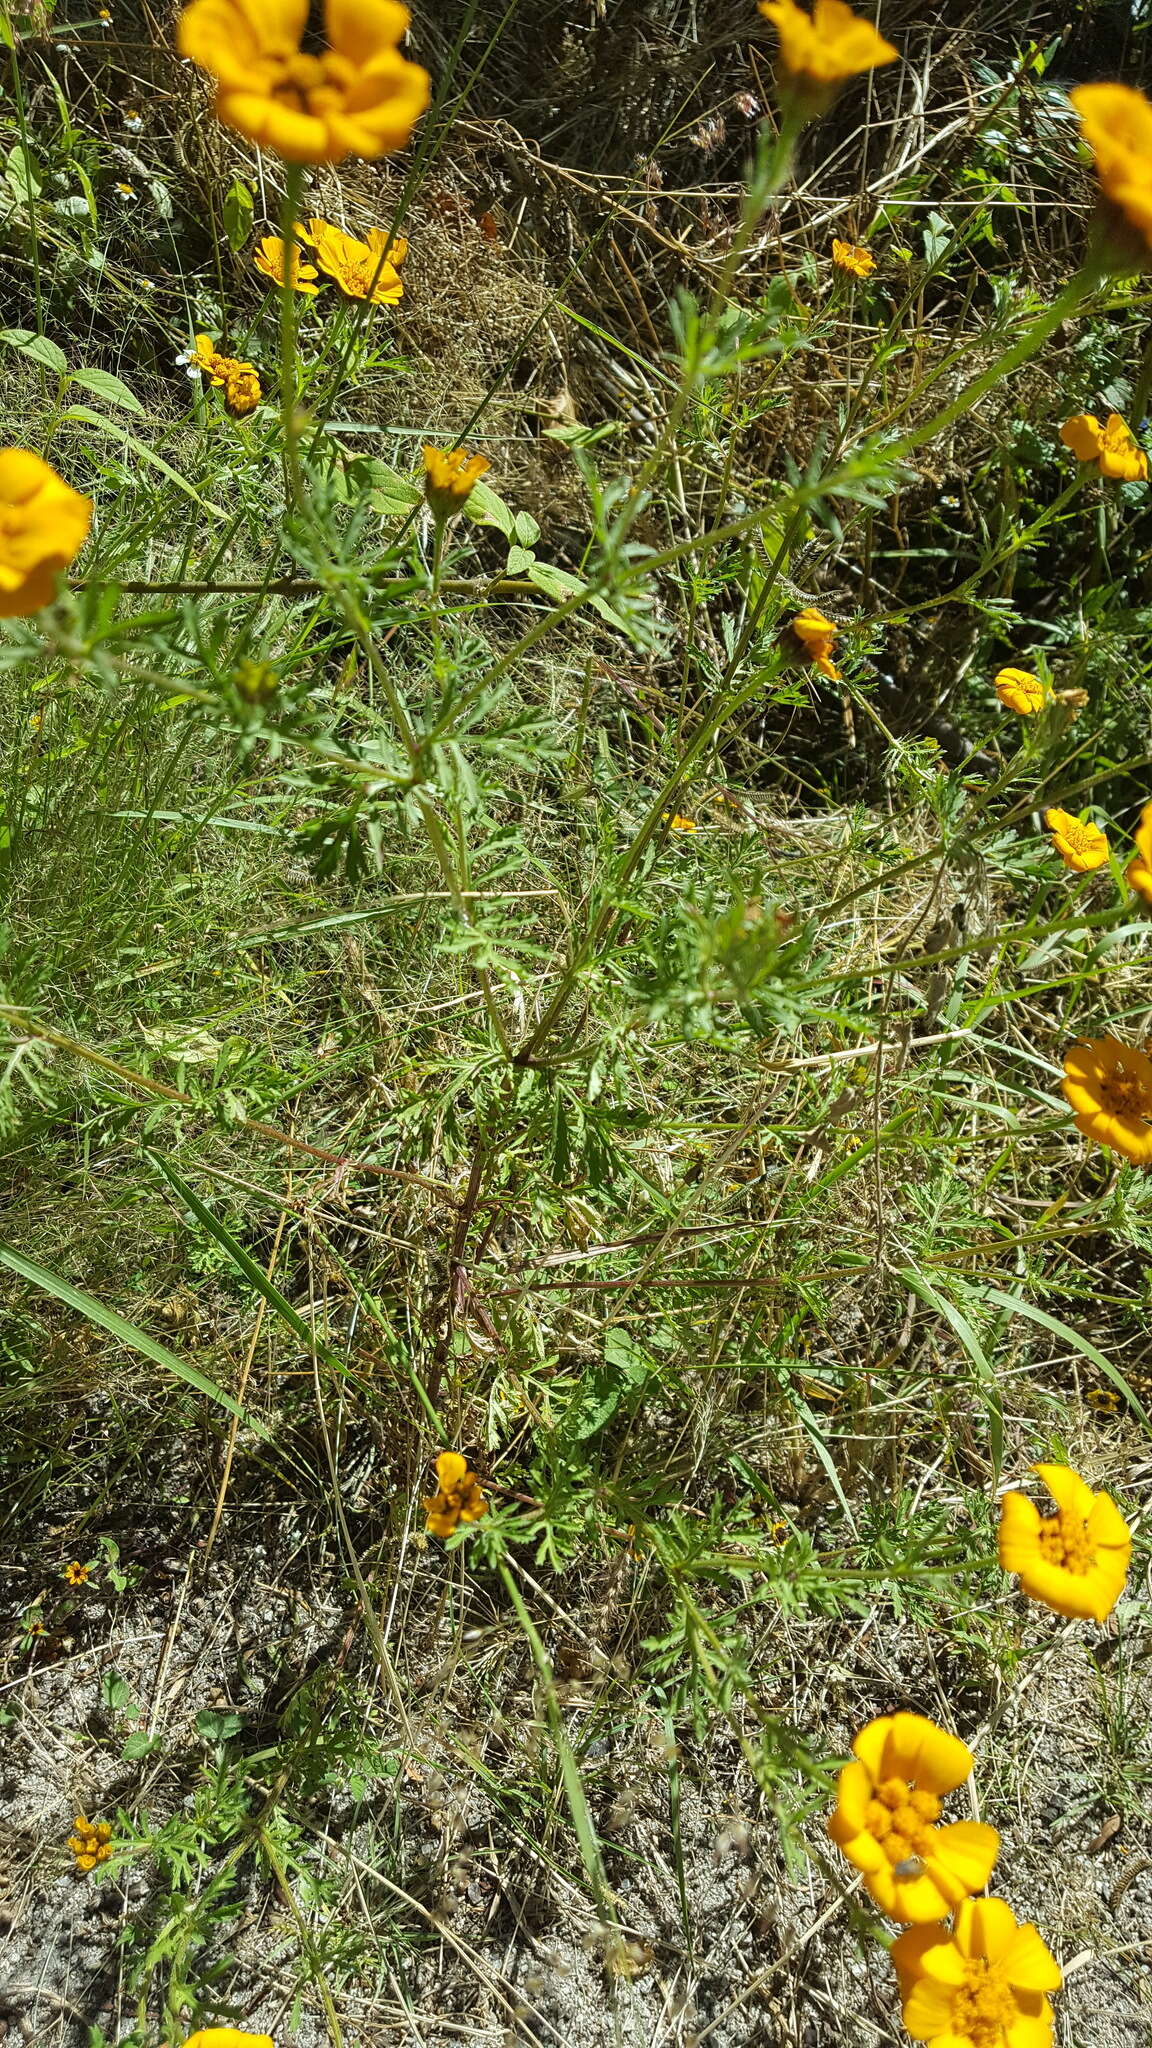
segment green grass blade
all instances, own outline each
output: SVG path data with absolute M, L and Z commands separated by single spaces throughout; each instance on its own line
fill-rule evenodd
M 990 1286 L 982 1291 L 986 1299 L 1013 1314 L 1020 1314 L 1054 1334 L 1077 1350 L 1100 1370 L 1127 1402 L 1148 1433 L 1152 1436 L 1152 1418 L 1127 1380 L 1096 1346 L 1065 1323 L 1029 1302 Z

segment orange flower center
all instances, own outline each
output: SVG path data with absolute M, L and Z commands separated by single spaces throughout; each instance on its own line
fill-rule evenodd
M 1097 830 L 1079 820 L 1070 820 L 1061 826 L 1061 835 L 1075 853 L 1080 853 L 1095 850 L 1098 844 L 1098 834 Z
M 1143 1078 L 1138 1074 L 1129 1072 L 1125 1067 L 1119 1065 L 1100 1080 L 1100 1094 L 1104 1107 L 1115 1115 L 1142 1115 L 1152 1109 L 1152 1096 Z
M 933 1826 L 941 1813 L 941 1801 L 937 1796 L 914 1786 L 897 1776 L 878 1782 L 867 1810 L 867 1829 L 880 1845 L 891 1864 L 896 1865 L 918 1856 L 923 1856 L 930 1850 Z
M 281 66 L 280 76 L 273 80 L 269 88 L 271 97 L 301 113 L 321 117 L 344 106 L 348 87 L 355 77 L 355 68 L 348 59 L 333 51 L 317 55 L 298 50 L 285 54 L 275 53 L 272 60 Z
M 1010 2039 L 1010 2030 L 1019 2018 L 1019 2009 L 1010 1987 L 986 1960 L 978 1958 L 967 1961 L 963 1983 L 956 1991 L 953 2006 L 951 2031 L 974 2048 L 1001 2048 Z
M 1089 1538 L 1084 1519 L 1062 1508 L 1055 1516 L 1041 1520 L 1038 1541 L 1041 1554 L 1046 1563 L 1078 1575 L 1086 1575 L 1094 1566 L 1096 1559 L 1095 1549 Z

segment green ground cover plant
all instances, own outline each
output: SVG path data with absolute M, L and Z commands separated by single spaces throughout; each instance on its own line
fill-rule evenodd
M 195 0 L 180 14 L 5 12 L 0 254 L 8 287 L 0 487 L 3 1592 L 0 1800 L 14 1974 L 0 1981 L 0 2016 L 56 2048 L 288 2048 L 637 2042 L 1137 2048 L 1149 2027 L 1148 1431 L 1152 1428 L 1152 691 L 1147 650 L 1152 134 L 1141 15 L 972 8 L 936 45 L 914 7 L 770 0 L 721 25 L 668 5 L 570 23 L 473 7 L 410 23 L 392 0 L 334 0 L 322 25 L 273 0 Z

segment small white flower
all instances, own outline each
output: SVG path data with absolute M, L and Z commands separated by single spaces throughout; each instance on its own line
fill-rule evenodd
M 122 110 L 122 120 L 123 126 L 128 132 L 135 133 L 142 132 L 144 125 L 143 118 L 137 109 L 129 107 Z

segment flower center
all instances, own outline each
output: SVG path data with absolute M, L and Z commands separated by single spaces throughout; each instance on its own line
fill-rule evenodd
M 345 57 L 332 50 L 319 55 L 297 50 L 280 57 L 281 73 L 271 86 L 271 96 L 302 113 L 320 116 L 344 105 L 347 88 L 354 74 L 354 68 Z
M 1055 1517 L 1041 1519 L 1038 1541 L 1041 1553 L 1046 1563 L 1079 1575 L 1086 1575 L 1096 1562 L 1095 1550 L 1088 1536 L 1085 1520 L 1062 1508 Z
M 1002 2048 L 1010 2037 L 1009 2031 L 1019 2017 L 1019 2009 L 1010 1987 L 985 1959 L 974 1959 L 967 1962 L 964 1982 L 956 1991 L 953 2007 L 951 2031 L 975 2048 Z
M 1117 1065 L 1100 1083 L 1101 1097 L 1107 1109 L 1117 1115 L 1142 1115 L 1152 1108 L 1152 1103 L 1147 1086 L 1141 1076 L 1127 1071 L 1122 1065 Z
M 901 1778 L 893 1777 L 878 1783 L 867 1810 L 867 1828 L 893 1865 L 927 1854 L 931 1847 L 933 1827 L 941 1812 L 941 1801 L 937 1796 L 913 1786 Z
M 1094 849 L 1098 843 L 1098 835 L 1095 829 L 1078 820 L 1071 820 L 1062 826 L 1062 835 L 1074 852 L 1080 853 Z

